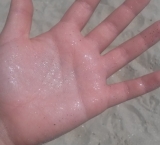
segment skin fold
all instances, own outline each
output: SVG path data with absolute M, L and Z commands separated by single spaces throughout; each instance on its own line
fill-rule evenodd
M 151 0 L 127 0 L 97 27 L 84 37 L 80 32 L 84 27 L 93 13 L 100 0 L 76 0 L 58 24 L 45 33 L 33 38 L 29 37 L 31 26 L 33 11 L 32 0 L 12 0 L 10 10 L 6 24 L 0 36 L 0 145 L 37 145 L 54 139 L 68 132 L 101 113 L 108 108 L 134 98 L 158 88 L 160 85 L 160 72 L 158 71 L 139 78 L 111 85 L 106 84 L 106 80 L 113 74 L 145 51 L 159 41 L 160 37 L 160 21 L 156 22 L 151 26 L 138 35 L 118 46 L 108 53 L 102 56 L 101 52 L 112 43 L 115 38 L 121 33 L 136 16 Z

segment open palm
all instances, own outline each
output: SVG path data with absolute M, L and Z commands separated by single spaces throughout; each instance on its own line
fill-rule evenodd
M 108 108 L 148 92 L 160 86 L 160 73 L 156 72 L 140 78 L 133 80 L 116 84 L 106 85 L 106 79 L 118 70 L 138 56 L 158 41 L 160 37 L 160 23 L 157 22 L 140 34 L 101 57 L 101 52 L 105 49 L 144 7 L 148 4 L 149 0 L 127 0 L 110 16 L 86 36 L 82 36 L 81 31 L 87 22 L 100 0 L 77 0 L 68 11 L 59 23 L 48 32 L 34 38 L 30 39 L 29 35 L 33 10 L 31 0 L 12 0 L 10 12 L 5 27 L 0 36 L 0 116 L 0 127 L 4 130 L 0 137 L 3 143 L 8 145 L 13 144 L 20 145 L 24 144 L 29 145 L 45 142 L 55 138 L 75 128 L 81 124 L 99 114 Z

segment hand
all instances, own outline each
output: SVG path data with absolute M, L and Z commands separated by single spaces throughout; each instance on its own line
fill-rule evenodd
M 6 24 L 0 36 L 0 81 L 0 125 L 1 131 L 0 136 L 2 144 L 29 145 L 37 144 L 51 140 L 75 128 L 88 120 L 101 113 L 108 108 L 153 90 L 160 86 L 160 73 L 156 72 L 140 78 L 116 84 L 106 85 L 106 78 L 108 78 L 114 73 L 141 54 L 158 41 L 160 37 L 160 22 L 157 22 L 140 34 L 119 46 L 105 55 L 101 56 L 101 52 L 113 41 L 132 20 L 149 2 L 149 0 L 126 0 L 118 9 L 86 36 L 82 36 L 81 31 L 94 11 L 100 0 L 77 0 L 67 12 L 60 22 L 49 31 L 41 35 L 31 39 L 29 37 L 33 8 L 31 0 L 12 0 L 10 11 Z

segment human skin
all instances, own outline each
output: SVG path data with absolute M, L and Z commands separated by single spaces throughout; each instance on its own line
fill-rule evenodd
M 158 71 L 139 78 L 115 84 L 106 84 L 106 79 L 145 51 L 159 41 L 160 35 L 160 22 L 158 21 L 141 33 L 130 40 L 117 47 L 108 53 L 102 56 L 101 53 L 123 30 L 134 18 L 149 2 L 149 0 L 127 0 L 97 27 L 84 37 L 81 33 L 81 31 L 89 19 L 98 4 L 101 0 L 76 0 L 69 10 L 66 13 L 60 22 L 49 31 L 34 38 L 29 37 L 31 26 L 33 10 L 32 0 L 12 0 L 10 10 L 6 24 L 0 36 L 0 126 L 0 145 L 35 145 L 49 141 L 58 137 L 68 132 L 101 113 L 108 108 L 134 98 L 160 87 L 160 72 Z

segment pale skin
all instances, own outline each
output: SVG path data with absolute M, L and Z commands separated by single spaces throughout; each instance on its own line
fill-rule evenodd
M 84 37 L 81 33 L 81 31 L 93 13 L 100 0 L 76 0 L 69 10 L 66 13 L 60 22 L 49 31 L 34 38 L 29 37 L 31 26 L 33 10 L 32 0 L 12 0 L 9 15 L 5 26 L 0 36 L 0 126 L 0 145 L 35 145 L 49 141 L 58 137 L 68 132 L 101 113 L 108 108 L 134 98 L 160 87 L 160 72 L 155 72 L 139 78 L 112 85 L 106 84 L 106 79 L 145 51 L 159 41 L 160 37 L 160 22 L 158 21 L 138 35 L 117 47 L 105 55 L 101 56 L 101 52 L 113 42 L 113 41 L 145 6 L 149 3 L 150 0 L 127 0 L 97 27 Z

